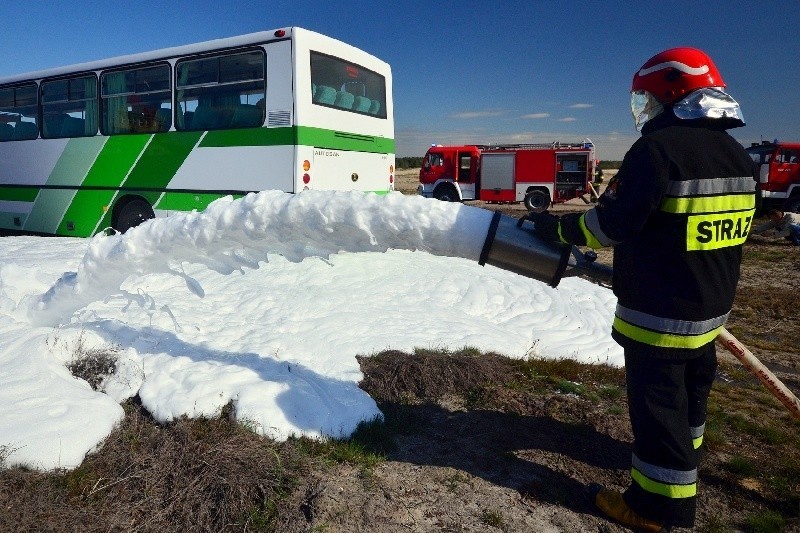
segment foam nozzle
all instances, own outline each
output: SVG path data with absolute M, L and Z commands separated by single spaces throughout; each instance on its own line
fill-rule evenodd
M 480 265 L 487 264 L 544 282 L 553 287 L 557 286 L 564 274 L 570 259 L 571 249 L 570 245 L 543 241 L 533 233 L 533 222 L 523 217 L 518 221 L 497 211 L 492 218 L 479 260 Z
M 564 276 L 579 276 L 587 279 L 596 284 L 607 287 L 611 287 L 613 280 L 613 267 L 596 262 L 597 254 L 591 250 L 583 252 L 574 245 L 571 252 L 572 256 L 569 260 L 569 269 Z

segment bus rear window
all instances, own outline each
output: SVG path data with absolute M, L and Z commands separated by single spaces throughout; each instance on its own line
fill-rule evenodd
M 341 109 L 352 112 L 386 118 L 386 83 L 384 77 L 359 65 L 352 63 L 327 55 L 311 51 L 311 70 L 312 100 L 314 104 Z

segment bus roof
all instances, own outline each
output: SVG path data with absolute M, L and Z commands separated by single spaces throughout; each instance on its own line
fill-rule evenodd
M 273 30 L 257 32 L 238 36 L 216 39 L 193 44 L 172 47 L 88 62 L 13 75 L 0 78 L 0 85 L 59 76 L 73 73 L 95 71 L 122 65 L 128 65 L 200 53 L 205 51 L 232 48 L 274 41 L 290 39 L 300 34 L 308 35 L 339 42 L 337 40 L 312 31 L 297 27 L 286 27 Z

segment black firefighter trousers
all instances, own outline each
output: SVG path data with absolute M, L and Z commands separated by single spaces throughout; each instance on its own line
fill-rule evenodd
M 697 356 L 689 359 L 675 360 L 658 357 L 659 349 L 625 349 L 626 380 L 630 416 L 634 439 L 631 475 L 632 483 L 624 494 L 624 499 L 630 508 L 642 516 L 672 527 L 692 527 L 695 521 L 696 503 L 697 473 L 701 455 L 700 449 L 707 413 L 707 402 L 717 367 L 715 346 L 712 342 L 696 350 Z

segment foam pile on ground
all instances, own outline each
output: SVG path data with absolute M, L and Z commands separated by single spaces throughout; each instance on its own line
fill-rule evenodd
M 77 272 L 66 273 L 47 293 L 29 303 L 31 321 L 40 325 L 54 325 L 68 318 L 72 312 L 118 291 L 122 281 L 131 274 L 166 272 L 184 278 L 190 290 L 202 296 L 203 289 L 195 280 L 187 276 L 181 266 L 183 262 L 200 263 L 217 272 L 228 274 L 246 267 L 255 269 L 271 252 L 296 263 L 308 257 L 328 258 L 333 254 L 344 252 L 384 252 L 390 249 L 421 250 L 437 255 L 477 260 L 491 219 L 489 211 L 451 203 L 428 201 L 422 198 L 394 193 L 383 197 L 355 192 L 326 192 L 308 191 L 295 195 L 274 191 L 248 194 L 237 201 L 229 197 L 215 201 L 203 212 L 182 213 L 148 222 L 122 235 L 97 235 L 91 242 Z
M 467 346 L 512 356 L 572 357 L 582 361 L 622 364 L 622 352 L 608 335 L 616 300 L 610 291 L 576 278 L 564 279 L 558 288 L 476 262 L 492 215 L 489 211 L 415 197 L 320 192 L 298 194 L 264 193 L 214 202 L 206 212 L 181 214 L 148 222 L 124 235 L 100 236 L 90 239 L 15 237 L 0 239 L 0 405 L 0 456 L 8 464 L 40 469 L 73 468 L 105 438 L 123 414 L 120 403 L 135 395 L 160 423 L 180 417 L 217 416 L 229 404 L 237 418 L 260 433 L 281 440 L 293 435 L 346 437 L 363 421 L 382 416 L 374 400 L 357 386 L 362 376 L 356 357 L 390 349 L 412 352 L 416 347 L 455 350 Z M 102 384 L 102 392 L 93 391 L 85 381 L 72 377 L 64 365 L 87 350 L 112 350 L 118 358 L 115 373 Z

